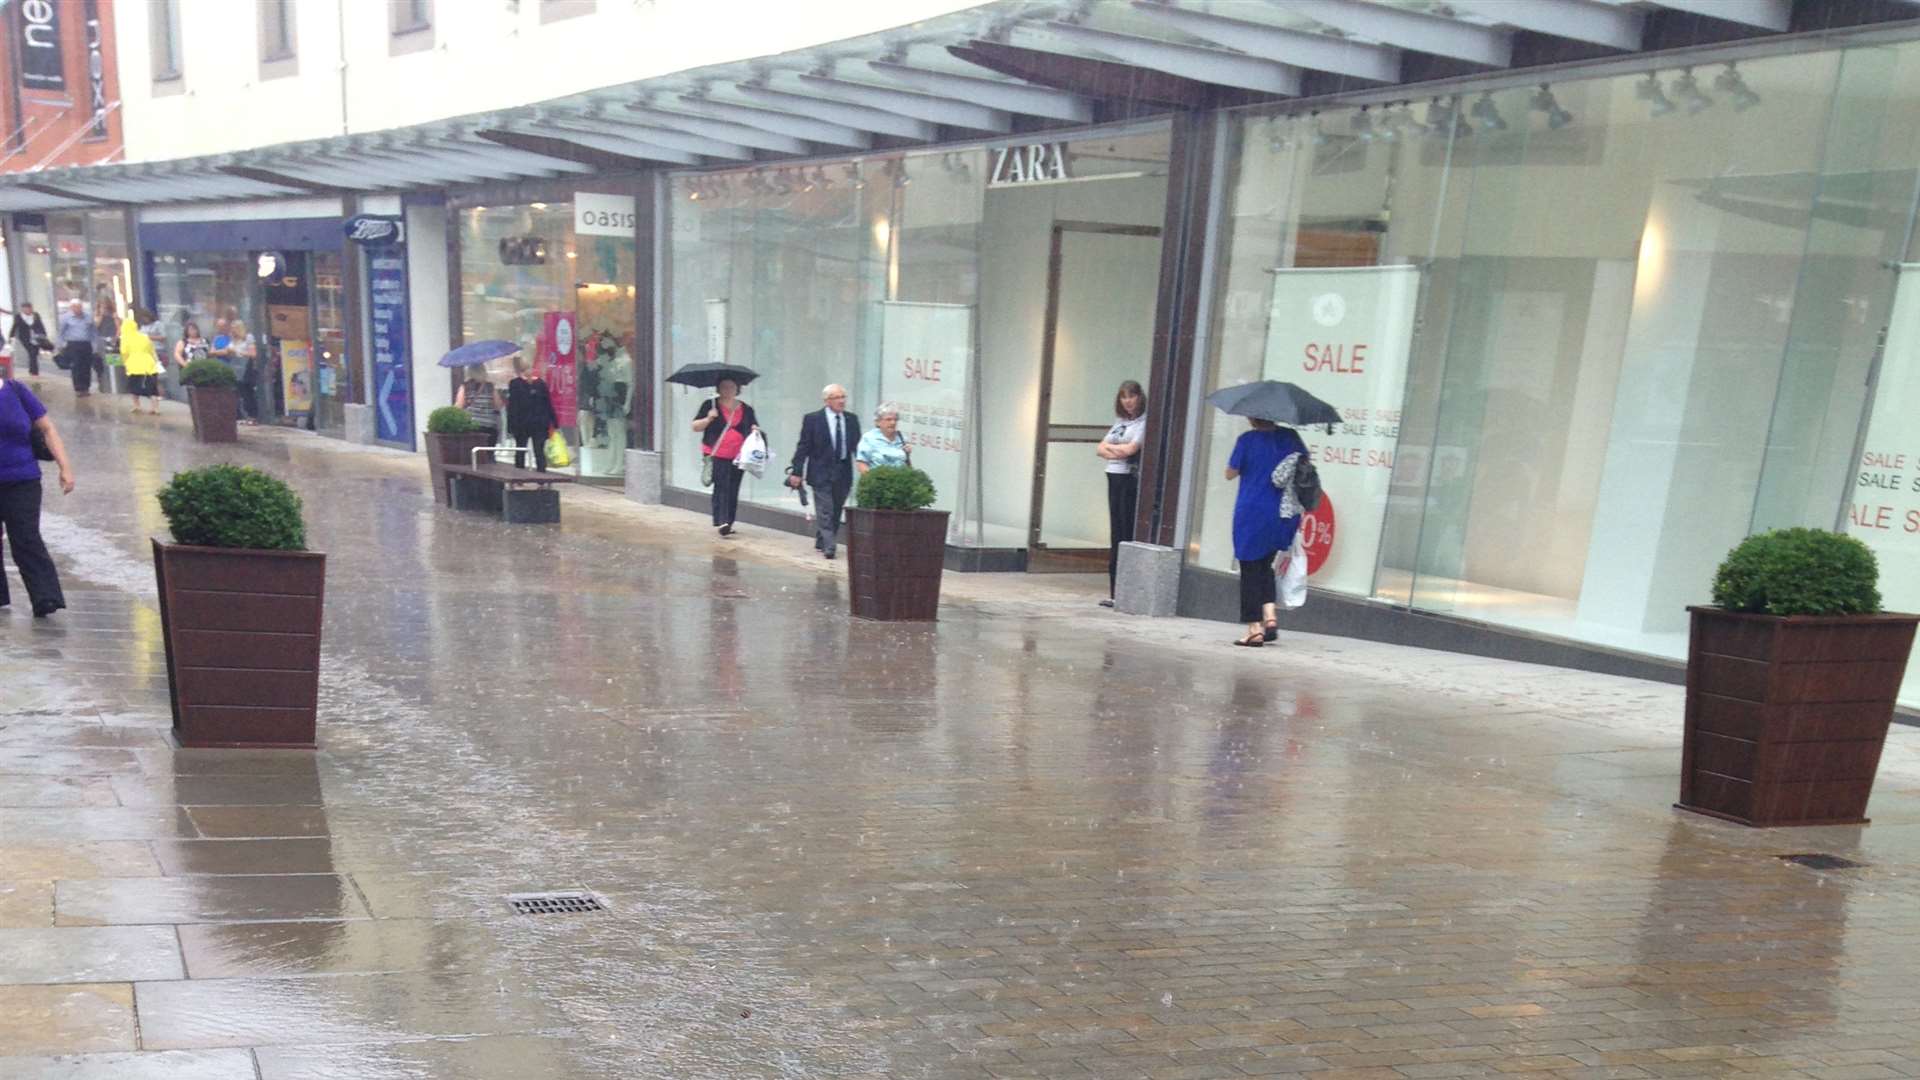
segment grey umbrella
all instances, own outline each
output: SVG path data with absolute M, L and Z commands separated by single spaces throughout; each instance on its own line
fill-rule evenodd
M 1285 426 L 1300 427 L 1323 424 L 1330 428 L 1342 420 L 1339 410 L 1295 384 L 1273 380 L 1263 380 L 1221 389 L 1208 396 L 1208 401 L 1229 414 L 1268 420 Z

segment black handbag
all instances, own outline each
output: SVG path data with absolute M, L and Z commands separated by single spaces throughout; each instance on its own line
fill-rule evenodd
M 42 430 L 30 423 L 29 428 L 29 439 L 34 457 L 41 461 L 51 461 L 56 460 Z M 6 388 L 12 392 L 24 411 L 26 402 L 16 387 L 16 381 L 9 381 Z

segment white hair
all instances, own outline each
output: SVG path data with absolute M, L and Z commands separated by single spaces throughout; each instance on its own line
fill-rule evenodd
M 837 391 L 844 396 L 847 393 L 844 387 L 838 384 L 831 383 L 823 387 L 821 393 L 823 400 L 832 396 Z
M 899 417 L 900 413 L 898 406 L 891 402 L 884 402 L 874 410 L 873 418 L 876 422 L 880 419 L 887 416 Z

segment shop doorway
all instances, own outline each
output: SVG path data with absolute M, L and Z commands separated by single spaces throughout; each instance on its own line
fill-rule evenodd
M 1151 226 L 1057 221 L 1051 231 L 1028 546 L 1028 570 L 1036 572 L 1100 572 L 1109 554 L 1106 485 L 1088 481 L 1101 463 L 1093 451 L 1114 423 L 1114 396 L 1121 380 L 1142 380 L 1152 363 L 1151 347 L 1159 281 L 1161 228 Z M 1058 479 L 1049 484 L 1049 470 L 1058 470 Z

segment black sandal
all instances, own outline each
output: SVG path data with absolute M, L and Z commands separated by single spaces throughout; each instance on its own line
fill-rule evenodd
M 1265 643 L 1264 637 L 1250 635 L 1240 639 L 1236 639 L 1233 644 L 1240 647 L 1263 647 Z
M 1272 642 L 1276 641 L 1279 635 L 1279 630 L 1277 620 L 1267 620 L 1263 625 L 1263 642 Z

